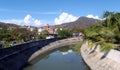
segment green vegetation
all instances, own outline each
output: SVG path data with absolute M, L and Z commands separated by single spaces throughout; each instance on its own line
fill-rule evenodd
M 78 28 L 73 28 L 69 30 L 73 33 L 78 33 L 82 32 L 83 33 L 85 29 L 86 28 L 80 28 L 82 27 Z
M 79 42 L 81 43 L 76 44 L 74 48 L 73 46 L 74 52 L 75 50 L 78 55 L 82 54 L 81 53 L 80 49 L 82 45 L 83 42 Z
M 49 34 L 50 33 L 46 30 L 43 30 L 42 33 L 43 34 L 37 35 L 37 39 L 45 39 Z
M 58 36 L 61 37 L 68 37 L 72 36 L 72 32 L 70 30 L 66 30 L 64 29 L 62 30 L 58 30 Z
M 106 11 L 105 13 L 104 11 L 103 18 L 104 16 L 105 20 L 103 20 L 97 24 L 95 25 L 93 25 L 88 28 L 84 30 L 85 38 L 90 41 L 88 42 L 91 43 L 91 42 L 95 45 L 101 45 L 101 51 L 108 51 L 113 48 L 116 48 L 118 46 L 120 38 L 120 13 L 119 12 L 113 13 L 115 12 L 110 12 Z
M 118 12 L 113 12 L 105 11 L 103 14 L 103 16 L 104 20 L 102 20 L 97 24 L 91 25 L 90 27 L 86 28 L 75 28 L 68 30 L 65 29 L 61 30 L 59 28 L 58 33 L 58 37 L 71 37 L 72 35 L 72 33 L 82 32 L 83 33 L 85 37 L 84 37 L 89 43 L 89 47 L 92 47 L 94 45 L 101 45 L 101 51 L 109 51 L 111 49 L 118 48 L 120 41 L 119 42 L 120 38 L 120 13 Z M 42 39 L 46 38 L 47 35 L 48 37 L 49 32 L 45 30 L 43 31 L 41 35 L 37 35 L 37 31 L 36 29 L 32 31 L 29 30 L 25 28 L 22 28 L 18 27 L 10 29 L 5 26 L 0 27 L 0 46 L 8 47 L 17 43 L 18 45 L 18 43 L 22 43 L 33 39 Z M 78 50 L 79 48 L 79 44 L 77 49 L 74 50 Z
M 44 39 L 49 35 L 45 34 L 39 34 L 41 35 L 37 35 L 37 39 Z
M 26 28 L 22 28 L 18 27 L 10 29 L 4 26 L 3 26 L 1 27 L 0 28 L 0 42 L 3 44 L 4 48 L 11 46 L 15 44 L 17 44 L 25 42 L 33 39 L 36 35 L 36 31 L 35 30 L 31 31 Z

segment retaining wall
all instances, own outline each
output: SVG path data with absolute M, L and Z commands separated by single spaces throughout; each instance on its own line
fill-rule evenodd
M 55 38 L 51 39 L 39 40 L 26 42 L 26 43 L 13 46 L 14 47 L 0 49 L 0 70 L 20 70 L 29 62 L 33 60 L 41 53 L 38 52 L 44 53 L 50 50 L 63 46 L 67 45 L 76 44 L 76 42 L 77 42 L 81 41 L 79 37 L 76 37 L 72 38 Z
M 33 61 L 37 59 L 37 57 L 39 57 L 41 55 L 45 54 L 45 53 L 53 50 L 64 46 L 70 45 L 74 45 L 81 42 L 82 41 L 84 40 L 80 38 L 82 37 L 73 37 L 75 38 L 70 38 L 56 41 L 49 44 L 37 51 L 30 57 L 28 61 L 30 65 L 31 64 L 35 62 Z
M 88 42 L 86 42 L 82 45 L 81 50 L 81 55 L 86 63 L 86 65 L 87 63 L 89 67 L 93 70 L 120 70 L 120 52 L 116 50 L 113 50 L 113 49 L 108 52 L 100 52 L 100 51 L 99 47 L 101 46 L 94 47 L 92 48 L 88 48 Z
M 51 39 L 47 39 L 39 40 L 31 41 L 21 44 L 17 45 L 7 48 L 0 49 L 0 70 L 21 70 L 21 68 L 23 68 L 28 62 L 28 60 L 32 54 L 46 45 L 52 42 L 59 40 L 66 39 L 64 38 L 55 38 Z

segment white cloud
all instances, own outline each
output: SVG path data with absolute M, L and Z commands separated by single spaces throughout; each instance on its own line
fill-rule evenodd
M 24 18 L 24 23 L 29 24 L 30 24 L 32 20 L 33 20 L 31 15 L 26 15 Z
M 73 52 L 72 50 L 68 50 L 67 52 L 62 52 L 61 51 L 62 55 L 66 55 Z
M 39 26 L 42 24 L 40 20 L 34 18 L 30 15 L 26 15 L 23 19 L 13 19 L 1 20 L 1 21 L 9 23 L 12 23 L 20 25 L 26 25 Z
M 42 24 L 40 20 L 36 19 L 34 22 L 36 26 L 37 25 L 38 26 Z
M 100 20 L 102 19 L 98 17 L 100 16 L 95 16 L 91 14 L 90 14 L 85 17 L 96 19 Z
M 64 12 L 61 14 L 60 15 L 57 19 L 56 17 L 54 21 L 56 25 L 62 24 L 63 23 L 70 22 L 74 21 L 78 19 L 78 17 L 72 15 Z
M 40 20 L 34 18 L 30 15 L 26 15 L 24 18 L 24 23 L 27 25 L 40 26 L 42 24 Z

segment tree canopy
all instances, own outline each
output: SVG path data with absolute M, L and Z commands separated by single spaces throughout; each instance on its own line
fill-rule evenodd
M 112 48 L 116 48 L 118 45 L 120 38 L 120 13 L 119 12 L 113 13 L 115 12 L 110 12 L 106 11 L 106 13 L 105 11 L 103 15 L 105 19 L 106 20 L 104 20 L 99 23 L 95 25 L 90 26 L 89 28 L 85 29 L 84 34 L 85 32 L 86 39 L 90 40 L 91 41 L 95 44 L 98 45 L 99 44 L 103 47 L 101 47 L 103 52 L 105 50 L 109 51 L 111 47 Z
M 68 37 L 72 36 L 72 32 L 70 30 L 66 30 L 64 29 L 62 30 L 58 30 L 58 36 L 61 37 Z
M 27 30 L 27 28 L 19 28 L 21 27 L 9 29 L 5 27 L 0 27 L 0 41 L 3 42 L 4 47 L 8 47 L 12 45 L 11 42 L 22 43 L 26 41 L 32 40 L 32 36 L 33 37 L 37 34 L 33 31 Z

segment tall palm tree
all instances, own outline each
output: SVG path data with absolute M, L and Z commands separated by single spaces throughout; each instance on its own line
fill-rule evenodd
M 103 14 L 103 18 L 107 18 L 113 15 L 115 13 L 113 12 L 105 11 Z
M 120 39 L 120 13 L 115 13 L 106 11 L 103 15 L 106 19 L 105 19 L 103 23 L 103 20 L 100 24 L 96 25 L 90 27 L 85 30 L 85 34 L 86 38 L 90 40 L 90 43 L 92 40 L 93 43 L 97 45 L 98 44 L 102 46 L 102 48 L 101 46 L 102 51 L 107 50 L 107 51 L 111 49 L 112 48 L 116 48 L 114 47 L 119 46 L 117 44 Z
M 103 25 L 107 27 L 109 27 L 111 22 L 110 21 L 111 16 L 115 13 L 113 12 L 105 11 L 103 14 L 103 18 L 105 18 L 106 19 Z

